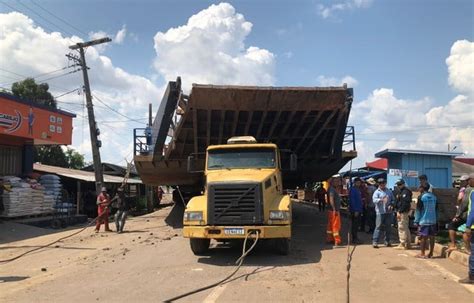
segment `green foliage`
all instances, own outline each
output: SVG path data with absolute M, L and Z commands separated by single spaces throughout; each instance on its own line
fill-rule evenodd
M 69 148 L 64 152 L 61 146 L 55 145 L 51 146 L 35 146 L 34 161 L 39 162 L 43 164 L 75 169 L 82 169 L 85 165 L 84 160 L 84 156 L 73 149 Z
M 68 167 L 74 169 L 80 169 L 84 167 L 85 167 L 84 155 L 83 155 L 72 149 L 68 148 L 67 149 L 65 153 L 66 159 L 66 160 L 68 164 Z
M 37 84 L 33 78 L 28 78 L 20 82 L 13 83 L 12 87 L 12 91 L 13 95 L 23 99 L 32 101 L 38 104 L 53 108 L 57 108 L 57 104 L 49 90 L 49 85 L 46 83 Z

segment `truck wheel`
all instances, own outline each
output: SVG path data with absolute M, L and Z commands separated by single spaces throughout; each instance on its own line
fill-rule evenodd
M 210 244 L 210 239 L 194 238 L 190 238 L 190 243 L 191 249 L 195 255 L 202 255 L 208 252 Z
M 275 239 L 274 242 L 275 248 L 277 253 L 281 255 L 288 255 L 290 252 L 290 239 L 286 238 L 278 238 L 280 239 Z

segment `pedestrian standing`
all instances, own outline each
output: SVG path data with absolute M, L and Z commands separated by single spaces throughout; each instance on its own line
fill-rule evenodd
M 373 202 L 375 206 L 376 216 L 376 224 L 373 235 L 372 242 L 374 248 L 379 248 L 378 245 L 380 239 L 381 231 L 383 231 L 385 235 L 385 240 L 384 242 L 387 247 L 391 246 L 390 238 L 391 230 L 393 203 L 393 197 L 392 193 L 386 186 L 386 179 L 381 178 L 376 181 L 379 185 L 377 189 L 373 195 Z
M 122 186 L 118 188 L 117 195 L 112 199 L 112 203 L 115 199 L 117 201 L 116 203 L 117 211 L 115 215 L 115 219 L 116 231 L 118 233 L 122 233 L 124 228 L 125 222 L 128 215 L 128 212 L 130 208 L 124 192 L 124 188 Z
M 366 222 L 369 228 L 368 233 L 373 233 L 373 232 L 375 228 L 375 223 L 376 217 L 375 206 L 373 202 L 373 195 L 376 189 L 377 189 L 376 182 L 374 178 L 370 178 L 366 181 L 367 183 L 367 197 L 366 218 Z
M 319 183 L 316 190 L 316 196 L 318 203 L 318 207 L 320 212 L 325 211 L 326 201 L 327 192 L 323 185 L 323 183 Z
M 469 202 L 468 207 L 469 210 L 466 225 L 466 232 L 470 237 L 470 251 L 469 264 L 468 277 L 458 281 L 462 283 L 474 284 L 474 238 L 472 235 L 474 228 L 474 191 L 472 186 L 470 192 L 466 192 L 466 197 Z M 470 180 L 474 179 L 474 174 L 470 174 Z M 471 181 L 470 184 L 474 183 Z
M 420 243 L 421 253 L 415 257 L 426 259 L 424 258 L 432 258 L 434 249 L 434 244 L 435 237 L 437 233 L 437 217 L 436 213 L 437 207 L 437 200 L 434 194 L 429 192 L 429 186 L 425 184 L 425 185 L 420 187 L 421 197 L 417 204 L 415 215 L 415 219 L 414 223 L 418 226 L 418 235 L 420 238 Z M 424 254 L 428 246 L 429 241 L 429 251 L 428 255 Z
M 332 177 L 329 181 L 329 187 L 327 193 L 329 205 L 328 213 L 327 236 L 327 243 L 334 243 L 335 246 L 339 246 L 341 243 L 340 233 L 339 235 L 341 224 L 340 212 L 341 202 L 341 197 L 335 188 L 340 186 L 340 177 Z
M 420 186 L 421 187 L 426 187 L 428 188 L 428 192 L 432 193 L 434 188 L 432 184 L 430 183 L 429 183 L 427 175 L 423 174 L 419 176 Z
M 400 244 L 394 248 L 399 249 L 411 249 L 411 235 L 409 227 L 409 215 L 411 208 L 412 196 L 412 192 L 407 188 L 404 179 L 399 179 L 396 183 L 398 190 L 397 196 L 395 197 L 396 203 L 397 219 L 398 225 L 398 229 Z
M 111 231 L 109 227 L 109 219 L 110 211 L 109 209 L 111 201 L 110 200 L 110 196 L 108 195 L 106 187 L 102 187 L 101 192 L 97 198 L 97 202 L 96 203 L 98 207 L 98 216 L 97 218 L 95 232 L 98 233 L 103 222 L 105 229 L 106 232 Z
M 360 225 L 360 218 L 363 211 L 363 206 L 362 195 L 360 189 L 362 181 L 358 176 L 354 180 L 353 185 L 350 189 L 349 200 L 349 209 L 351 216 L 351 241 L 354 245 L 359 243 L 358 234 L 357 235 Z
M 474 183 L 474 180 L 470 181 L 470 175 L 463 175 L 460 179 L 460 188 L 457 199 L 457 204 L 456 206 L 457 210 L 455 215 L 451 222 L 448 224 L 448 228 L 450 241 L 448 251 L 456 250 L 456 235 L 458 228 L 462 225 L 466 223 L 468 214 L 468 195 L 465 193 L 470 191 L 469 183 Z M 465 248 L 468 249 L 470 245 L 469 237 L 465 231 L 463 237 Z

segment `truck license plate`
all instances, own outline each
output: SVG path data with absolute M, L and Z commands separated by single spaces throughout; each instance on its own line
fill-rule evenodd
M 229 235 L 244 235 L 245 233 L 244 228 L 225 228 L 224 230 L 224 234 Z

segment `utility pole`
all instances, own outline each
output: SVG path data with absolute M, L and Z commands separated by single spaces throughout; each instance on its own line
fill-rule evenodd
M 95 118 L 90 87 L 85 56 L 84 48 L 112 41 L 110 38 L 102 38 L 100 39 L 78 43 L 68 47 L 72 50 L 78 50 L 80 54 L 80 59 L 70 54 L 66 55 L 69 59 L 76 61 L 82 68 L 84 83 L 84 87 L 86 99 L 90 134 L 92 151 L 95 176 L 96 193 L 99 195 L 101 191 L 101 187 L 103 186 L 103 173 L 99 149 L 101 144 L 97 137 L 99 134 L 99 130 L 96 123 Z

